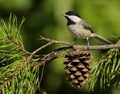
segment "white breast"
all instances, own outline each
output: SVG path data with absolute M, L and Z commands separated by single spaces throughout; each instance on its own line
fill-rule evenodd
M 78 24 L 74 24 L 69 26 L 68 27 L 68 28 L 70 31 L 74 36 L 75 37 L 80 39 L 81 38 L 85 38 L 90 37 L 91 33 L 90 31 L 85 29 L 82 25 Z

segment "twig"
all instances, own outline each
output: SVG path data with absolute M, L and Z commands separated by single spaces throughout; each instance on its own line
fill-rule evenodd
M 44 40 L 48 42 L 52 42 L 51 41 L 55 44 L 62 44 L 69 45 L 73 45 L 71 43 L 67 42 L 54 40 L 47 38 L 46 38 L 42 36 L 41 35 L 39 40 Z
M 64 47 L 60 47 L 45 55 L 42 56 L 44 57 L 40 57 L 36 59 L 33 59 L 33 61 L 37 62 L 46 61 L 44 62 L 49 61 L 53 59 L 57 58 L 59 52 L 61 52 L 65 50 L 73 48 L 72 46 L 62 46 Z
M 109 49 L 116 48 L 120 49 L 120 45 L 114 44 L 110 45 L 101 45 L 89 46 L 89 50 L 105 50 Z M 82 50 L 80 49 L 84 50 L 88 50 L 88 47 L 87 46 L 75 45 L 72 47 L 75 49 L 79 49 Z
M 12 74 L 8 77 L 6 79 L 2 85 L 0 85 L 0 89 L 4 88 L 11 80 L 12 78 L 13 77 L 17 75 L 17 73 L 19 73 L 22 68 L 28 63 L 29 63 L 32 58 L 37 52 L 46 47 L 52 44 L 54 42 L 48 42 L 48 43 L 42 46 L 31 53 L 29 57 L 24 61 L 26 62 L 20 63 L 20 64 Z
M 31 67 L 36 67 L 41 66 L 47 62 L 51 61 L 52 60 L 57 58 L 58 56 L 58 54 L 59 52 L 54 51 L 46 55 L 42 58 L 37 61 L 35 61 L 39 63 L 35 64 L 32 66 Z M 36 66 L 34 66 L 34 65 L 35 65 Z
M 59 52 L 69 49 L 82 50 L 88 50 L 88 47 L 86 46 L 75 45 L 73 46 L 67 46 L 61 47 L 55 50 L 48 54 L 47 54 L 42 58 L 41 58 L 37 61 L 35 62 L 40 62 L 35 65 L 36 66 L 41 66 L 45 63 L 52 60 L 57 58 L 59 53 Z M 105 50 L 113 48 L 120 48 L 120 45 L 108 45 L 110 46 L 106 45 L 99 45 L 101 46 L 98 45 L 96 46 L 90 46 L 90 50 Z
M 66 44 L 70 46 L 67 46 L 61 47 L 44 56 L 44 57 L 40 59 L 39 63 L 37 63 L 37 66 L 40 66 L 47 62 L 56 58 L 57 58 L 58 53 L 61 51 L 68 49 L 82 50 L 88 50 L 88 47 L 87 46 L 79 45 L 73 45 L 69 43 L 60 41 L 53 40 L 40 36 L 40 39 L 43 40 L 50 42 L 52 42 L 56 44 L 60 44 L 58 43 L 62 44 Z M 91 46 L 90 45 L 89 50 L 105 50 L 115 48 L 120 48 L 120 45 L 112 44 L 114 45 L 101 45 Z
M 88 50 L 88 47 L 83 45 L 74 45 L 68 42 L 60 41 L 54 40 L 47 38 L 46 38 L 42 36 L 40 36 L 40 40 L 44 40 L 48 42 L 53 42 L 55 44 L 61 44 L 70 45 L 68 46 L 73 47 L 73 49 L 87 50 Z M 105 50 L 109 49 L 116 48 L 120 49 L 120 45 L 114 44 L 110 45 L 101 45 L 89 46 L 89 50 Z

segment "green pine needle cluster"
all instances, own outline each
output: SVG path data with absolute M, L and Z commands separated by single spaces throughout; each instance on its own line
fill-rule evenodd
M 37 68 L 31 68 L 31 63 L 35 63 L 33 61 L 29 61 L 29 63 L 25 64 L 24 63 L 28 55 L 27 51 L 25 51 L 23 44 L 22 38 L 20 32 L 21 26 L 24 21 L 24 17 L 22 20 L 20 24 L 18 25 L 17 17 L 11 14 L 9 18 L 9 21 L 6 21 L 6 22 L 3 20 L 0 21 L 0 93 L 5 94 L 32 94 L 36 91 L 38 82 L 37 74 L 39 69 Z
M 107 93 L 108 94 L 108 92 L 112 92 L 112 89 L 116 88 L 120 88 L 120 50 L 118 49 L 112 49 L 105 54 L 103 56 L 96 66 L 94 66 L 91 72 L 91 77 L 88 83 L 89 89 L 97 92 L 104 92 L 104 94 L 105 94 L 106 91 Z
M 0 93 L 5 94 L 34 94 L 38 91 L 36 90 L 40 91 L 40 84 L 42 80 L 43 75 L 44 65 L 42 71 L 41 78 L 39 78 L 39 66 L 37 66 L 35 65 L 39 63 L 37 62 L 36 62 L 31 58 L 35 55 L 32 55 L 38 51 L 38 48 L 34 53 L 34 50 L 32 54 L 25 50 L 24 47 L 22 38 L 20 32 L 21 26 L 25 19 L 24 18 L 22 19 L 20 24 L 18 25 L 17 17 L 11 14 L 8 21 L 1 20 L 0 23 Z M 111 49 L 105 54 L 103 56 L 97 64 L 92 68 L 90 78 L 86 86 L 87 86 L 90 91 L 97 92 L 97 94 L 103 94 L 102 92 L 107 92 L 106 94 L 111 90 L 115 88 L 120 88 L 120 50 L 118 49 Z

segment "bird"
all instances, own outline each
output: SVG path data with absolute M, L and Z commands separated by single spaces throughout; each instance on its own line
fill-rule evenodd
M 89 40 L 90 37 L 94 37 L 105 44 L 114 44 L 112 42 L 101 36 L 95 33 L 94 32 L 91 26 L 82 19 L 77 12 L 73 11 L 68 11 L 64 14 L 63 15 L 67 20 L 67 26 L 69 30 L 73 35 L 74 37 L 74 41 L 77 39 L 86 39 L 87 41 L 87 47 L 89 48 L 90 45 Z

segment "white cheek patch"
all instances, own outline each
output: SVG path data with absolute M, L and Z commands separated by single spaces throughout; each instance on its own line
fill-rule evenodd
M 80 22 L 81 20 L 79 17 L 75 16 L 69 16 L 70 19 L 75 22 Z

